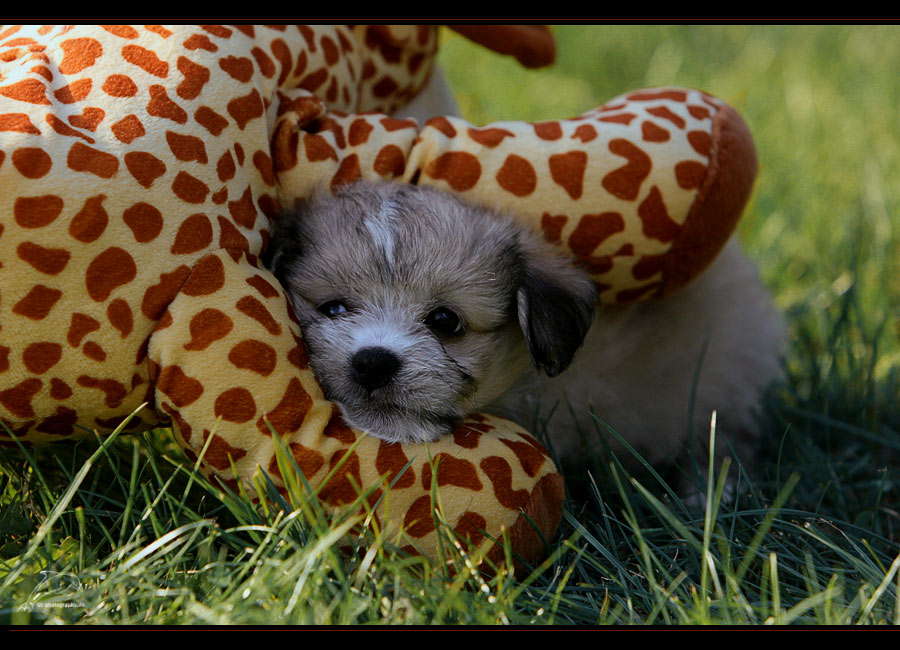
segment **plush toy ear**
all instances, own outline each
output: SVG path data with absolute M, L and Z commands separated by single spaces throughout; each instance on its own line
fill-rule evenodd
M 450 25 L 451 29 L 472 41 L 501 54 L 514 56 L 526 68 L 536 68 L 550 65 L 554 62 L 556 51 L 553 34 L 547 26 L 543 25 Z
M 525 250 L 524 255 L 523 276 L 517 295 L 518 318 L 529 353 L 536 367 L 552 378 L 568 367 L 591 325 L 598 293 L 596 287 L 586 275 L 555 254 L 539 250 Z

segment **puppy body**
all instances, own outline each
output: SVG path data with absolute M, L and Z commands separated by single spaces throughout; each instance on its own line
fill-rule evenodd
M 549 378 L 531 370 L 515 387 L 488 409 L 532 427 L 544 426 L 563 464 L 577 463 L 586 447 L 598 444 L 605 428 L 600 420 L 621 435 L 653 465 L 682 456 L 693 440 L 692 452 L 705 456 L 712 411 L 717 412 L 718 455 L 734 453 L 747 463 L 752 459 L 760 390 L 779 377 L 786 328 L 753 267 L 735 240 L 730 241 L 708 270 L 679 292 L 663 300 L 600 308 L 582 347 L 567 370 L 559 377 Z M 614 450 L 619 444 L 609 435 L 606 440 Z
M 585 445 L 601 444 L 592 412 L 645 453 L 650 462 L 674 458 L 685 446 L 691 431 L 708 431 L 711 410 L 718 410 L 720 427 L 743 452 L 750 447 L 754 408 L 760 388 L 777 376 L 783 335 L 781 322 L 749 262 L 732 241 L 704 275 L 666 300 L 594 310 L 596 291 L 588 278 L 539 236 L 507 217 L 470 205 L 437 190 L 396 184 L 355 183 L 335 196 L 325 193 L 313 199 L 275 229 L 266 260 L 287 291 L 298 316 L 313 366 L 328 398 L 338 403 L 348 424 L 390 441 L 425 441 L 447 434 L 465 413 L 483 410 L 502 415 L 529 427 L 545 424 L 564 465 L 578 460 Z

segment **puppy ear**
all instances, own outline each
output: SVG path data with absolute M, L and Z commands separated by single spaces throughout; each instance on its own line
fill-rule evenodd
M 530 356 L 537 368 L 552 378 L 568 367 L 592 323 L 597 295 L 596 287 L 587 276 L 554 253 L 534 250 L 524 252 L 524 265 L 521 284 L 517 294 L 518 318 Z
M 282 274 L 285 266 L 302 254 L 301 249 L 302 239 L 300 235 L 299 225 L 302 219 L 302 213 L 305 207 L 305 203 L 295 203 L 295 208 L 284 212 L 277 221 L 272 222 L 271 233 L 261 257 L 262 264 L 275 274 L 279 280 L 283 281 Z

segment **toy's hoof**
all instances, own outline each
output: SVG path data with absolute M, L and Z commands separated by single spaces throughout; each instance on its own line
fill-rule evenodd
M 535 486 L 528 501 L 508 533 L 510 548 L 514 549 L 514 565 L 516 573 L 520 578 L 529 565 L 534 566 L 547 555 L 548 545 L 557 531 L 562 515 L 562 503 L 565 497 L 563 477 L 556 473 L 543 477 Z M 488 559 L 497 565 L 503 558 L 503 546 L 499 544 L 494 546 L 488 554 Z
M 752 190 L 757 170 L 757 156 L 751 133 L 741 116 L 728 105 L 723 104 L 715 115 L 711 132 L 708 171 L 682 227 L 679 236 L 666 256 L 662 269 L 663 277 L 661 297 L 668 295 L 699 275 L 712 262 L 734 230 Z

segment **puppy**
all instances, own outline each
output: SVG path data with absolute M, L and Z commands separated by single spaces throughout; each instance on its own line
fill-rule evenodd
M 301 324 L 311 362 L 327 398 L 339 405 L 347 424 L 389 441 L 422 442 L 444 436 L 467 413 L 487 410 L 530 427 L 545 426 L 564 465 L 579 459 L 585 446 L 599 445 L 603 431 L 594 414 L 644 452 L 649 462 L 675 458 L 695 431 L 707 430 L 713 408 L 743 451 L 752 443 L 753 411 L 759 389 L 779 374 L 781 323 L 753 269 L 732 242 L 710 270 L 676 295 L 661 301 L 595 310 L 596 290 L 589 278 L 545 240 L 507 216 L 465 203 L 457 197 L 428 187 L 360 182 L 310 199 L 276 225 L 265 260 L 287 292 Z

